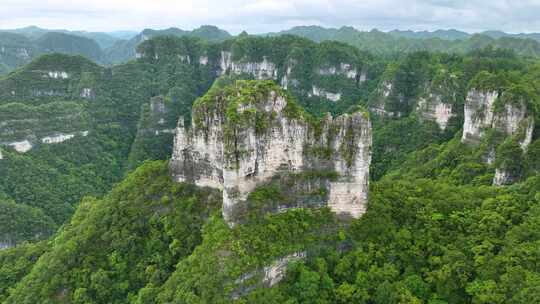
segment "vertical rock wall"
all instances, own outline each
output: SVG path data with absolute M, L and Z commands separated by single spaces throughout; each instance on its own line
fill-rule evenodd
M 280 172 L 300 172 L 304 170 L 334 170 L 339 176 L 338 180 L 330 184 L 330 192 L 328 206 L 337 213 L 358 217 L 364 212 L 367 199 L 369 168 L 371 157 L 371 125 L 366 113 L 357 113 L 341 116 L 335 119 L 328 117 L 317 126 L 309 122 L 298 109 L 293 106 L 279 87 L 263 82 L 237 82 L 235 86 L 209 93 L 194 105 L 192 127 L 189 131 L 183 124 L 181 118 L 177 128 L 171 166 L 175 180 L 183 182 L 192 182 L 198 185 L 223 189 L 223 216 L 230 223 L 235 223 L 235 218 L 250 192 Z M 257 85 L 264 87 L 261 92 L 244 95 L 245 92 L 254 90 Z M 326 151 L 324 158 L 310 151 Z

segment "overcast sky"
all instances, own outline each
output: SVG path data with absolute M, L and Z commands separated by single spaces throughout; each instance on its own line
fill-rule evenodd
M 454 28 L 470 32 L 476 32 L 491 29 L 503 30 L 509 32 L 540 32 L 540 0 L 355 0 L 83 0 L 0 0 L 0 28 L 6 29 L 35 25 L 47 28 L 63 28 L 75 30 L 107 31 L 120 30 L 141 30 L 145 28 L 162 28 L 175 27 L 190 29 L 206 24 L 216 25 L 235 34 L 243 30 L 253 33 L 277 31 L 299 25 L 320 25 L 328 27 L 353 26 L 362 30 L 377 28 L 381 30 L 401 29 L 424 30 L 445 29 Z

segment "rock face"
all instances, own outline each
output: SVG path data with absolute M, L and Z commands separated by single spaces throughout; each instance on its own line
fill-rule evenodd
M 309 123 L 304 114 L 293 101 L 288 100 L 283 91 L 271 81 L 237 81 L 234 85 L 223 88 L 212 88 L 207 95 L 196 101 L 193 108 L 192 129 L 186 129 L 181 118 L 176 131 L 171 167 L 175 179 L 180 182 L 191 182 L 201 186 L 223 189 L 223 215 L 226 221 L 232 224 L 237 221 L 250 192 L 258 186 L 268 182 L 280 172 L 325 171 L 335 171 L 339 177 L 329 184 L 329 195 L 328 206 L 337 213 L 357 217 L 364 213 L 367 201 L 369 166 L 371 159 L 371 125 L 366 113 L 357 113 L 341 116 L 335 119 L 328 115 L 318 126 Z
M 220 74 L 222 75 L 229 72 L 237 75 L 244 74 L 249 74 L 259 80 L 266 79 L 277 79 L 277 70 L 276 65 L 268 60 L 267 57 L 263 57 L 263 60 L 260 62 L 248 62 L 250 61 L 242 62 L 243 61 L 237 62 L 232 60 L 232 52 L 221 51 L 220 68 Z
M 341 98 L 341 93 L 334 93 L 328 92 L 322 89 L 315 86 L 312 86 L 312 92 L 307 95 L 310 96 L 316 96 L 323 97 L 329 100 L 336 102 L 340 100 Z
M 456 88 L 451 84 L 435 84 L 431 82 L 424 83 L 419 89 L 420 93 L 418 96 L 406 98 L 404 94 L 400 91 L 393 82 L 389 80 L 385 80 L 380 84 L 375 93 L 370 110 L 374 113 L 382 117 L 392 117 L 397 118 L 406 116 L 412 113 L 423 120 L 436 122 L 441 130 L 445 130 L 448 126 L 450 119 L 457 115 L 455 113 L 456 95 Z M 452 94 L 442 94 L 447 91 L 452 91 Z
M 498 96 L 498 93 L 494 91 L 483 91 L 473 90 L 468 93 L 465 104 L 464 113 L 464 121 L 462 138 L 462 142 L 467 143 L 478 143 L 482 137 L 485 130 L 492 127 L 493 121 L 493 106 Z
M 427 97 L 421 97 L 418 101 L 416 111 L 422 118 L 427 120 L 434 121 L 437 123 L 441 130 L 445 130 L 447 128 L 449 120 L 454 116 L 453 112 L 453 108 L 452 104 L 445 103 L 441 101 L 441 96 L 437 94 L 430 93 Z
M 330 102 L 346 102 L 357 101 L 361 95 L 367 95 L 367 86 L 363 84 L 372 78 L 370 66 L 367 57 L 362 56 L 353 47 L 344 54 L 341 47 L 327 46 L 322 47 L 318 44 L 306 40 L 296 44 L 296 40 L 289 37 L 256 38 L 248 37 L 210 45 L 199 45 L 195 48 L 191 46 L 187 40 L 169 41 L 165 42 L 163 37 L 158 37 L 142 43 L 138 49 L 140 59 L 152 62 L 159 62 L 176 61 L 180 58 L 183 63 L 192 65 L 214 79 L 226 75 L 230 76 L 235 75 L 258 80 L 274 80 L 284 88 L 293 92 L 295 96 L 302 99 L 317 96 Z M 336 84 L 343 85 L 344 90 L 336 91 Z
M 532 135 L 534 128 L 534 119 L 530 114 L 524 101 L 517 101 L 510 103 L 499 104 L 496 110 L 496 102 L 499 97 L 498 93 L 494 91 L 483 91 L 473 90 L 468 93 L 465 105 L 465 110 L 462 143 L 478 143 L 488 129 L 494 129 L 506 136 L 512 136 L 517 134 L 521 131 L 520 145 L 525 150 L 532 140 Z M 504 92 L 500 98 L 504 98 Z
M 392 82 L 388 80 L 384 80 L 375 91 L 375 96 L 370 107 L 370 111 L 382 117 L 401 117 L 406 114 L 399 110 L 400 106 L 405 103 L 405 99 L 403 95 L 396 91 Z
M 526 101 L 520 98 L 515 97 L 506 92 L 499 93 L 495 91 L 472 90 L 468 93 L 465 105 L 465 113 L 462 140 L 463 143 L 472 144 L 478 144 L 484 137 L 488 130 L 492 130 L 502 135 L 502 138 L 509 138 L 518 142 L 522 150 L 525 151 L 532 140 L 535 123 L 533 117 L 527 107 Z M 493 185 L 505 185 L 510 184 L 516 181 L 520 178 L 519 172 L 508 170 L 503 167 L 497 167 L 493 181 Z M 489 158 L 487 157 L 488 163 L 496 162 L 497 159 L 493 157 L 494 152 L 490 152 Z M 492 151 L 497 147 L 491 147 Z

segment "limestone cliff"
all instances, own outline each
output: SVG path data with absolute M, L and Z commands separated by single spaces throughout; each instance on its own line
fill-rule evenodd
M 450 120 L 454 117 L 458 116 L 459 108 L 457 108 L 459 96 L 459 89 L 456 75 L 443 71 L 438 74 L 436 78 L 410 87 L 412 84 L 405 84 L 409 87 L 400 84 L 398 80 L 391 78 L 382 81 L 372 96 L 370 110 L 378 116 L 399 118 L 412 114 L 423 120 L 435 122 L 443 132 L 448 127 Z
M 231 40 L 223 43 L 198 45 L 188 39 L 176 39 L 169 37 L 159 37 L 143 42 L 138 49 L 138 59 L 159 64 L 174 61 L 178 61 L 207 72 L 215 78 L 224 75 L 237 75 L 258 80 L 274 80 L 284 88 L 290 90 L 299 98 L 325 102 L 332 104 L 336 102 L 348 103 L 347 107 L 356 102 L 363 94 L 367 96 L 367 87 L 363 84 L 376 77 L 370 74 L 370 66 L 367 58 L 357 50 L 348 46 L 337 46 L 333 44 L 321 45 L 295 37 L 271 37 L 265 38 L 245 37 Z
M 203 97 L 197 100 L 193 106 L 192 125 L 189 129 L 180 118 L 177 129 L 171 162 L 172 172 L 176 180 L 182 182 L 192 182 L 198 185 L 223 189 L 223 216 L 230 223 L 237 222 L 244 211 L 250 207 L 247 196 L 259 186 L 269 183 L 278 176 L 290 173 L 313 172 L 335 172 L 335 176 L 323 180 L 325 204 L 338 214 L 358 217 L 364 213 L 367 201 L 369 166 L 371 159 L 371 125 L 366 113 L 360 112 L 344 115 L 334 119 L 330 116 L 319 122 L 313 122 L 285 92 L 271 81 L 239 81 L 224 87 L 215 86 Z
M 526 150 L 532 139 L 535 125 L 533 112 L 528 105 L 531 101 L 518 87 L 500 90 L 490 89 L 471 89 L 466 97 L 462 139 L 462 143 L 477 145 L 486 139 L 486 134 L 491 134 L 488 145 L 490 150 L 489 162 L 498 164 L 492 184 L 501 185 L 513 183 L 520 178 L 520 173 L 514 164 L 511 169 L 507 164 L 508 162 L 500 158 L 510 158 L 519 159 L 522 152 Z M 520 147 L 522 151 L 515 151 L 510 155 L 503 156 L 504 152 L 499 152 L 505 147 L 500 144 L 504 141 L 506 146 L 511 146 L 513 142 Z M 493 157 L 496 149 L 498 155 Z

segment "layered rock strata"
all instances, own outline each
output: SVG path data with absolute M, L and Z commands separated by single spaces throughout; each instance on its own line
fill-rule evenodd
M 337 173 L 337 178 L 328 183 L 328 206 L 338 214 L 358 217 L 365 212 L 368 190 L 369 165 L 371 160 L 371 125 L 366 113 L 360 112 L 343 115 L 334 119 L 330 115 L 315 124 L 273 81 L 238 81 L 233 85 L 223 88 L 212 88 L 207 94 L 194 103 L 191 128 L 187 128 L 180 118 L 176 132 L 171 165 L 173 176 L 178 182 L 192 182 L 199 186 L 223 189 L 223 217 L 230 225 L 238 221 L 238 216 L 245 207 L 249 192 L 268 182 L 280 172 L 331 171 Z

